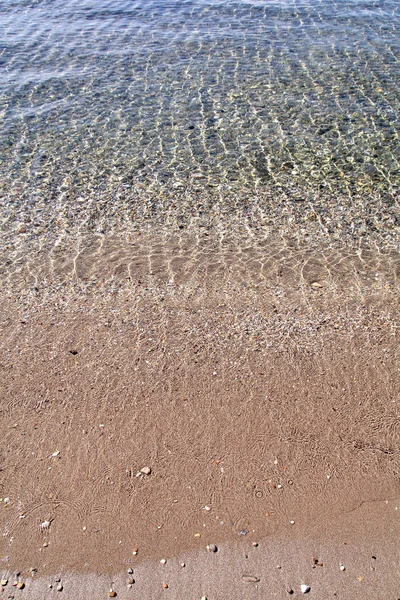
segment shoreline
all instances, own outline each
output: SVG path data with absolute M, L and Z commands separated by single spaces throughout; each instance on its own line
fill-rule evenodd
M 183 597 L 216 599 L 228 596 L 234 599 L 251 599 L 269 596 L 282 600 L 289 597 L 303 597 L 302 586 L 309 588 L 307 596 L 311 598 L 350 598 L 356 600 L 375 595 L 397 598 L 398 584 L 397 566 L 400 556 L 398 547 L 399 523 L 398 514 L 400 497 L 395 500 L 374 502 L 360 506 L 355 510 L 337 515 L 332 519 L 322 519 L 306 527 L 294 525 L 286 531 L 260 539 L 252 533 L 238 541 L 218 545 L 216 552 L 208 552 L 204 540 L 198 539 L 198 548 L 168 556 L 160 553 L 152 560 L 144 560 L 137 556 L 112 567 L 107 575 L 88 563 L 80 574 L 63 567 L 45 576 L 42 571 L 24 570 L 18 575 L 2 567 L 1 574 L 8 582 L 4 589 L 8 597 L 28 597 L 34 600 L 57 597 L 78 598 L 107 598 L 112 590 L 118 598 L 127 599 L 138 596 L 142 598 L 167 598 L 179 600 Z M 24 582 L 24 590 L 18 590 L 13 584 L 17 582 Z

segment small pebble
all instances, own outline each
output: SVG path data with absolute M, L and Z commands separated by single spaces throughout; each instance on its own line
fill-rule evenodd
M 167 561 L 166 560 L 165 558 L 164 558 L 160 560 L 160 563 L 164 565 L 165 565 Z
M 44 542 L 43 545 L 44 548 L 48 547 L 48 543 L 46 542 Z
M 146 475 L 150 475 L 151 473 L 151 468 L 147 466 L 143 467 L 140 471 L 142 474 Z
M 59 583 L 57 586 L 56 590 L 58 591 L 62 591 L 63 590 L 63 586 L 62 583 Z
M 345 571 L 346 568 L 345 567 L 343 564 L 340 564 L 340 569 L 341 571 Z
M 139 550 L 137 549 L 139 548 L 134 548 L 132 552 L 132 553 L 135 557 L 137 555 Z
M 256 583 L 260 581 L 260 578 L 256 576 L 244 575 L 242 577 L 242 581 L 246 583 Z
M 109 597 L 112 598 L 116 597 L 117 595 L 117 593 L 115 591 L 111 590 L 110 590 L 108 594 Z
M 217 546 L 214 544 L 209 544 L 211 545 L 207 545 L 206 547 L 209 552 L 216 553 L 218 550 Z
M 294 519 L 293 521 L 292 519 L 290 522 L 291 525 L 294 525 L 295 523 Z
M 165 589 L 169 589 L 167 588 L 169 587 L 167 583 L 163 583 L 162 587 Z
M 25 583 L 23 582 L 18 582 L 16 587 L 19 589 L 22 589 L 20 590 L 24 589 L 25 585 Z
M 134 578 L 130 578 L 127 582 L 128 587 L 129 586 L 131 586 L 135 583 L 135 579 Z
M 294 594 L 294 590 L 290 588 L 290 589 L 287 590 L 287 592 L 289 595 L 293 595 Z
M 181 568 L 183 568 L 187 565 L 183 562 L 180 563 Z
M 310 586 L 309 586 L 305 584 L 301 584 L 300 588 L 302 593 L 305 594 L 306 594 L 311 590 Z
M 259 543 L 258 545 L 258 542 L 252 542 L 252 546 L 254 547 L 258 547 Z
M 127 573 L 129 574 L 133 574 L 134 572 L 132 568 L 128 568 Z
M 243 531 L 242 529 L 239 533 L 239 535 L 243 535 L 241 536 L 247 535 L 247 531 L 243 529 Z
M 0 583 L 0 585 L 4 587 L 7 586 L 8 582 L 8 579 L 2 579 Z

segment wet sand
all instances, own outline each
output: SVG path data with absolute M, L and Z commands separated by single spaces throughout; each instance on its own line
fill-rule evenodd
M 197 549 L 181 552 L 161 562 L 165 556 L 160 552 L 154 560 L 132 559 L 110 574 L 88 569 L 86 573 L 74 573 L 62 568 L 53 575 L 43 576 L 24 573 L 18 578 L 10 574 L 10 581 L 5 590 L 15 596 L 35 599 L 60 597 L 75 598 L 107 598 L 111 589 L 116 592 L 118 598 L 129 599 L 133 598 L 194 599 L 208 598 L 222 599 L 228 597 L 238 599 L 303 597 L 301 585 L 310 586 L 307 598 L 349 598 L 360 599 L 377 597 L 398 599 L 399 525 L 394 515 L 399 505 L 392 501 L 367 503 L 350 512 L 338 514 L 332 519 L 324 518 L 305 527 L 296 527 L 268 537 L 259 542 L 250 542 L 256 538 L 254 533 L 241 541 L 220 544 L 216 553 L 208 553 L 203 541 L 199 540 Z M 18 579 L 25 582 L 26 586 L 21 592 L 11 585 Z M 61 583 L 62 593 L 56 590 Z
M 112 587 L 120 597 L 165 598 L 250 598 L 299 596 L 301 583 L 312 586 L 308 597 L 398 597 L 399 444 L 398 257 L 395 253 L 314 247 L 300 248 L 288 243 L 222 247 L 214 240 L 201 239 L 197 245 L 183 235 L 175 239 L 138 237 L 128 246 L 115 239 L 95 242 L 79 253 L 61 252 L 46 263 L 34 258 L 4 282 L 2 297 L 0 463 L 1 574 L 9 579 L 4 596 L 105 598 Z M 24 590 L 14 589 L 15 573 L 26 583 Z M 135 583 L 127 589 L 128 568 L 133 568 Z M 261 581 L 244 583 L 242 575 L 254 576 Z M 217 544 L 218 552 L 206 552 L 207 544 Z

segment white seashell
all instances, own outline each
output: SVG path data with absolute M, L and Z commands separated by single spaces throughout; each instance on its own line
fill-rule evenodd
M 40 528 L 43 529 L 48 529 L 50 527 L 51 523 L 51 521 L 49 520 L 45 520 L 45 521 L 41 523 Z

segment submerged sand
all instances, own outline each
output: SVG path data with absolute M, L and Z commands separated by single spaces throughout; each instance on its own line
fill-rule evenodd
M 61 578 L 63 598 L 105 598 L 112 587 L 121 598 L 244 598 L 287 597 L 290 589 L 299 597 L 301 583 L 311 585 L 310 597 L 366 598 L 375 596 L 395 599 L 400 592 L 398 573 L 400 397 L 398 334 L 398 254 L 350 248 L 299 247 L 277 240 L 247 246 L 226 244 L 206 236 L 195 240 L 182 234 L 175 239 L 138 236 L 127 245 L 119 240 L 94 240 L 78 253 L 64 250 L 46 261 L 34 256 L 3 282 L 2 302 L 0 440 L 0 489 L 1 573 L 10 580 L 3 593 L 32 598 L 52 597 Z M 17 571 L 26 585 L 24 591 L 13 588 Z M 133 567 L 135 583 L 127 589 L 127 569 Z M 217 544 L 218 553 L 207 552 L 206 544 Z M 253 576 L 260 581 L 244 582 L 242 575 Z

